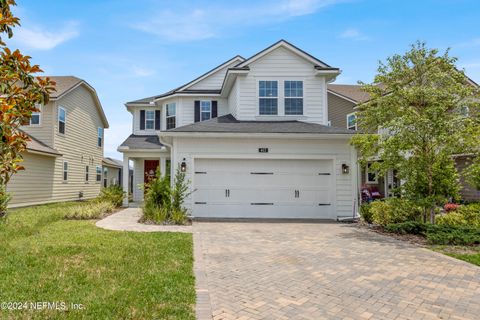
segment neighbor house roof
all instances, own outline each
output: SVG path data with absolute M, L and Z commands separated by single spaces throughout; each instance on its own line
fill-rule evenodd
M 332 93 L 336 95 L 347 99 L 355 103 L 359 103 L 364 102 L 370 99 L 370 95 L 362 90 L 362 86 L 358 85 L 342 84 L 327 84 L 327 90 Z
M 44 76 L 49 78 L 55 82 L 55 91 L 50 94 L 50 98 L 53 100 L 57 100 L 61 98 L 66 94 L 70 92 L 79 86 L 84 85 L 93 95 L 99 113 L 102 119 L 105 128 L 109 128 L 109 124 L 100 101 L 97 94 L 96 90 L 89 84 L 84 80 L 74 76 Z
M 123 166 L 123 161 L 115 159 L 109 157 L 105 157 L 104 159 L 103 157 L 103 163 L 104 165 L 113 167 L 122 168 Z
M 63 156 L 57 150 L 50 147 L 44 143 L 30 135 L 27 134 L 30 139 L 27 143 L 27 151 L 35 152 L 36 153 L 40 153 L 53 156 Z
M 132 150 L 136 149 L 141 150 L 148 150 L 161 149 L 164 145 L 160 143 L 158 135 L 136 135 L 132 134 L 120 145 L 119 149 L 127 149 Z
M 205 133 L 209 132 L 218 133 L 296 133 L 319 134 L 354 134 L 355 131 L 345 129 L 294 120 L 284 121 L 245 121 L 237 120 L 233 115 L 229 114 L 205 121 L 199 122 L 169 130 L 166 132 L 200 132 Z

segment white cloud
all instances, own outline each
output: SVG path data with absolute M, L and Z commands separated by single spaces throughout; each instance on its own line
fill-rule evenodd
M 155 70 L 152 69 L 134 65 L 131 69 L 132 75 L 135 77 L 147 77 L 151 76 L 155 74 Z
M 368 38 L 367 36 L 362 33 L 357 29 L 353 28 L 349 28 L 344 31 L 339 35 L 340 37 L 341 38 L 355 40 L 367 40 Z
M 69 22 L 63 27 L 55 31 L 49 31 L 39 26 L 28 26 L 30 25 L 23 26 L 15 30 L 15 36 L 12 40 L 28 48 L 40 50 L 50 50 L 67 41 L 76 37 L 80 34 L 78 28 L 78 23 L 74 22 Z
M 291 19 L 300 16 L 312 14 L 325 7 L 347 1 L 345 0 L 284 0 L 278 1 L 271 0 L 267 1 L 262 1 L 257 4 L 240 7 L 231 5 L 227 6 L 208 6 L 201 8 L 191 9 L 187 8 L 167 9 L 155 13 L 150 19 L 146 18 L 143 22 L 132 25 L 133 28 L 156 35 L 163 39 L 171 41 L 183 41 L 202 40 L 219 36 L 229 31 L 251 25 L 266 24 Z

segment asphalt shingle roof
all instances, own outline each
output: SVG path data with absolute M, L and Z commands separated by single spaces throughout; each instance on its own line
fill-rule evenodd
M 157 135 L 136 135 L 132 134 L 119 146 L 122 147 L 127 147 L 130 149 L 159 149 L 164 146 L 160 143 L 159 138 Z
M 39 140 L 30 135 L 28 135 L 30 139 L 27 143 L 27 151 L 29 150 L 44 153 L 60 156 L 62 155 L 57 150 L 50 147 Z
M 358 103 L 364 102 L 370 99 L 370 98 L 369 94 L 361 90 L 362 87 L 360 85 L 332 84 L 328 84 L 327 89 L 335 93 L 355 101 Z
M 230 114 L 212 119 L 184 126 L 169 130 L 169 132 L 206 132 L 229 133 L 294 133 L 327 134 L 354 134 L 355 131 L 345 129 L 294 120 L 288 121 L 240 121 Z

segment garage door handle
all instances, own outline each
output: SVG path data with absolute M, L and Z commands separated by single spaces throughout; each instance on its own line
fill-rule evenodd
M 251 203 L 251 205 L 274 205 L 274 203 Z
M 299 190 L 295 190 L 295 198 L 299 198 L 300 194 Z
M 332 204 L 328 203 L 319 203 L 319 206 L 329 206 Z
M 230 197 L 230 191 L 231 190 L 227 189 L 225 191 L 225 197 Z

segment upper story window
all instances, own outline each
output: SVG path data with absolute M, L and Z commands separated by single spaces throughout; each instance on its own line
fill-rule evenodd
M 278 81 L 259 81 L 259 115 L 278 115 Z
M 166 104 L 166 124 L 167 130 L 170 129 L 172 129 L 176 127 L 176 104 L 174 103 L 168 103 L 170 104 Z
M 366 167 L 365 173 L 366 175 L 366 183 L 369 184 L 374 184 L 378 183 L 378 180 L 376 172 L 372 170 L 371 165 L 372 167 L 372 163 L 368 163 Z
M 36 105 L 36 108 L 40 111 L 34 112 L 32 112 L 31 117 L 28 124 L 31 126 L 40 126 L 41 124 L 41 105 Z
M 209 101 L 203 100 L 201 101 L 200 102 L 200 109 L 201 121 L 203 121 L 211 119 L 212 115 L 212 101 Z
M 145 115 L 145 129 L 148 130 L 153 130 L 155 127 L 155 111 L 153 110 L 146 110 Z
M 62 107 L 58 107 L 58 132 L 62 134 L 65 134 L 66 124 L 66 110 Z
M 347 118 L 347 129 L 353 130 L 357 130 L 357 120 L 356 115 L 355 113 L 351 113 L 346 116 Z
M 285 106 L 285 115 L 303 115 L 303 81 L 285 81 L 284 84 Z
M 103 141 L 103 128 L 99 127 L 97 133 L 97 145 L 98 147 L 102 147 Z

